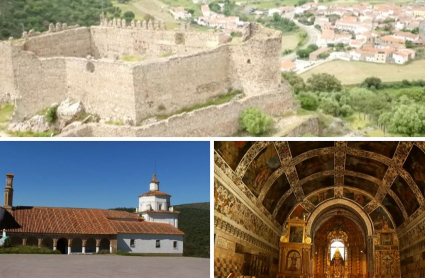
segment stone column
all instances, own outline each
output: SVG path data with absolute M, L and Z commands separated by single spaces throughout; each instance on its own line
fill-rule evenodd
M 71 254 L 72 243 L 72 239 L 68 239 L 68 255 Z
M 41 248 L 42 246 L 42 238 L 39 238 L 38 241 L 38 247 Z
M 26 242 L 27 240 L 28 239 L 24 238 L 22 240 L 22 245 L 25 246 L 26 246 Z
M 98 253 L 100 249 L 100 242 L 101 240 L 100 239 L 96 239 L 96 253 Z
M 87 240 L 85 239 L 83 239 L 82 242 L 82 253 L 85 254 L 85 249 Z
M 57 238 L 53 238 L 53 250 L 57 250 L 57 243 L 58 239 Z

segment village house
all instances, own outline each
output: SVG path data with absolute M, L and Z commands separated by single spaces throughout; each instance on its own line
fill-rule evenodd
M 182 20 L 187 19 L 192 17 L 191 13 L 187 12 L 184 7 L 180 6 L 181 7 L 173 7 L 169 9 L 169 12 L 173 15 L 174 19 L 178 20 Z
M 294 72 L 296 70 L 295 63 L 290 60 L 285 60 L 281 62 L 281 71 L 286 72 Z

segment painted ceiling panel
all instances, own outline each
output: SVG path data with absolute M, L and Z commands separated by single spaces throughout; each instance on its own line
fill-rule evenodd
M 413 214 L 419 207 L 419 204 L 413 192 L 407 183 L 402 177 L 398 176 L 391 187 L 391 191 L 392 189 L 396 194 L 402 203 L 405 208 L 407 213 L 409 216 Z
M 423 151 L 416 146 L 413 146 L 413 147 L 410 153 L 403 166 L 403 167 L 410 175 L 418 186 L 425 198 L 425 155 Z
M 303 184 L 302 187 L 303 190 L 305 195 L 307 196 L 313 192 L 319 189 L 327 187 L 332 187 L 334 184 L 334 176 L 332 175 L 330 176 L 324 176 L 314 179 Z
M 334 197 L 334 189 L 327 189 L 329 190 L 322 191 L 309 197 L 308 200 L 316 206 L 322 202 L 329 199 Z
M 357 177 L 345 175 L 344 178 L 344 183 L 345 185 L 363 190 L 373 196 L 375 196 L 377 191 L 378 191 L 379 186 L 377 184 L 365 179 Z
M 354 156 L 349 154 L 346 155 L 346 160 L 345 169 L 351 171 L 357 172 L 369 175 L 378 179 L 382 180 L 388 168 L 388 166 L 382 163 L 375 160 L 363 157 Z
M 283 195 L 290 189 L 290 185 L 288 180 L 285 174 L 283 174 L 276 180 L 270 188 L 265 197 L 263 201 L 263 204 L 266 209 L 272 214 L 278 202 Z
M 404 221 L 404 218 L 401 210 L 398 206 L 394 199 L 388 194 L 387 194 L 384 199 L 382 203 L 383 205 L 391 215 L 397 227 L 401 225 Z
M 374 225 L 375 230 L 381 230 L 386 222 L 389 226 L 392 230 L 394 228 L 392 222 L 385 211 L 382 207 L 377 207 L 370 215 L 370 216 Z
M 254 142 L 234 141 L 231 142 L 227 141 L 218 141 L 214 142 L 214 144 L 215 149 L 227 163 L 233 170 L 235 170 L 241 160 L 250 147 L 252 146 Z
M 399 142 L 393 141 L 378 141 L 380 142 L 374 141 L 353 142 L 349 141 L 351 142 L 347 142 L 347 146 L 351 148 L 377 153 L 386 156 L 390 158 L 392 158 L 397 148 Z
M 243 181 L 248 187 L 257 198 L 262 187 L 267 180 L 273 172 L 279 168 L 281 164 L 279 157 L 273 144 L 270 144 L 267 148 L 263 149 L 256 157 L 249 166 L 243 178 Z
M 333 147 L 335 143 L 334 142 L 318 141 L 313 141 L 295 142 L 289 141 L 288 144 L 290 148 L 292 157 L 296 158 L 295 157 L 305 152 L 315 149 L 317 149 L 329 147 Z
M 300 180 L 306 177 L 316 173 L 329 170 L 333 170 L 334 168 L 334 154 L 326 154 L 324 155 L 316 156 L 305 160 L 301 162 L 295 166 L 298 173 L 298 176 Z
M 365 195 L 358 192 L 356 192 L 350 189 L 344 188 L 343 193 L 343 195 L 344 197 L 352 200 L 359 204 L 362 208 L 363 207 L 371 201 L 371 199 Z
M 278 223 L 282 225 L 288 216 L 291 211 L 295 206 L 297 202 L 297 201 L 294 194 L 292 192 L 283 203 L 279 210 L 277 214 L 276 219 L 278 222 Z
M 298 218 L 299 219 L 303 219 L 304 215 L 308 215 L 308 212 L 300 205 L 298 205 L 291 214 L 290 219 Z

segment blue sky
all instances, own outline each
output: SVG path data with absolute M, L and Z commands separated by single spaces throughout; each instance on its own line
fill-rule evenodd
M 4 142 L 0 143 L 0 174 L 3 178 L 0 186 L 4 191 L 6 176 L 6 172 L 15 174 L 13 189 L 14 187 L 13 205 L 63 207 L 99 208 L 132 207 L 138 206 L 138 195 L 149 191 L 149 184 L 155 169 L 155 159 L 157 177 L 160 182 L 160 190 L 171 195 L 171 205 L 210 201 L 210 172 L 209 161 L 210 153 L 209 142 L 131 142 L 127 141 L 113 142 L 101 141 L 57 142 L 21 142 Z M 1 206 L 4 201 L 1 197 Z

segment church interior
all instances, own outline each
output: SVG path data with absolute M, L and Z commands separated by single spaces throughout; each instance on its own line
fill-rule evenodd
M 222 141 L 214 143 L 214 277 L 220 277 L 330 278 L 425 278 L 425 142 L 373 141 L 350 141 L 344 142 L 318 141 L 259 142 Z

